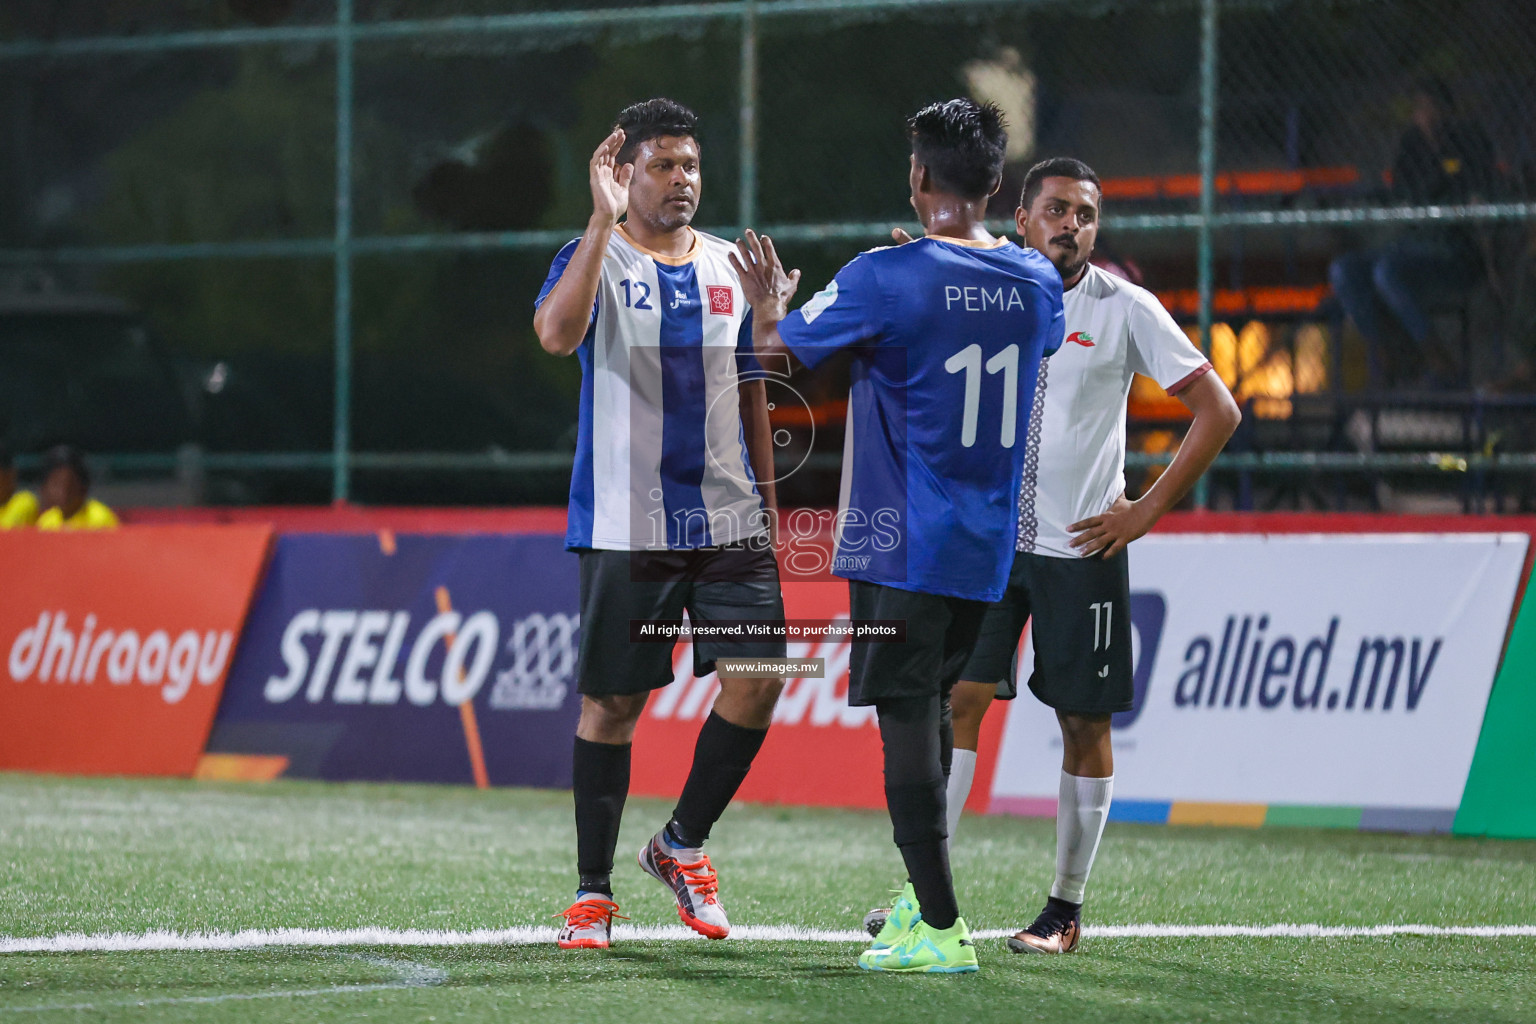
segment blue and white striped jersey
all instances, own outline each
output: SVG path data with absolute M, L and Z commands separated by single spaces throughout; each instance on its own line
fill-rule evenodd
M 567 547 L 615 550 L 688 549 L 739 542 L 766 533 L 766 517 L 747 454 L 737 389 L 739 374 L 761 372 L 752 352 L 750 311 L 727 255 L 734 248 L 724 240 L 695 231 L 693 246 L 684 257 L 668 257 L 637 245 L 620 226 L 614 230 L 605 253 L 591 325 L 577 353 L 582 371 L 578 443 L 569 500 Z M 542 304 L 563 273 L 578 243 L 571 241 L 557 255 L 535 305 Z

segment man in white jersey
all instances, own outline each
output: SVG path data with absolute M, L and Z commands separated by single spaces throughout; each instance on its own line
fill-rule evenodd
M 655 99 L 626 108 L 590 162 L 593 214 L 583 235 L 560 250 L 537 301 L 535 328 L 546 351 L 580 358 L 583 376 L 566 542 L 580 557 L 581 625 L 577 675 L 582 704 L 575 740 L 573 779 L 579 888 L 557 939 L 560 948 L 607 948 L 616 911 L 610 875 L 629 780 L 632 737 L 651 691 L 672 682 L 671 640 L 651 641 L 637 627 L 678 626 L 685 610 L 695 627 L 753 620 L 781 624 L 784 614 L 772 537 L 774 505 L 772 446 L 762 370 L 752 353 L 751 316 L 725 242 L 691 229 L 701 186 L 694 112 L 669 100 Z M 692 768 L 671 820 L 639 852 L 640 867 L 670 889 L 683 922 L 708 938 L 725 938 L 729 930 L 714 869 L 701 847 L 745 777 L 765 737 L 782 679 L 721 679 L 721 692 L 699 735 Z M 747 641 L 695 638 L 695 673 L 708 674 L 719 657 L 784 657 L 786 643 L 780 635 Z
M 981 721 L 992 700 L 1015 697 L 1015 658 L 1025 624 L 1033 617 L 1034 664 L 1028 687 L 1055 710 L 1063 733 L 1063 758 L 1057 817 L 1057 873 L 1046 906 L 1036 920 L 1007 941 L 1014 952 L 1066 953 L 1078 944 L 1085 887 L 1110 806 L 1113 781 L 1111 714 L 1132 708 L 1133 688 L 1127 545 L 1149 531 L 1211 464 L 1241 420 L 1238 407 L 1211 365 L 1149 291 L 1091 265 L 1101 206 L 1100 181 L 1090 167 L 1075 159 L 1057 158 L 1038 163 L 1027 172 L 1015 223 L 1026 244 L 1047 256 L 1063 276 L 1066 341 L 1042 364 L 1027 438 L 1015 561 L 1004 597 L 988 609 L 977 645 L 950 697 L 955 746 L 946 795 L 949 833 L 953 838 L 974 774 Z M 1125 410 L 1135 373 L 1147 375 L 1188 406 L 1194 418 L 1174 461 L 1140 500 L 1124 496 Z M 865 925 L 892 933 L 920 911 L 908 887 L 890 910 L 872 912 Z

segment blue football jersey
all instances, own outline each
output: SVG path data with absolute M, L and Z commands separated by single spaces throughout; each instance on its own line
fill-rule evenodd
M 843 577 L 904 589 L 990 602 L 1001 598 L 1014 555 L 1017 526 L 1016 506 L 1040 361 L 1063 344 L 1063 288 L 1058 271 L 1043 255 L 1003 240 L 991 244 L 929 237 L 908 244 L 866 251 L 845 266 L 828 286 L 779 324 L 780 336 L 800 360 L 812 368 L 837 351 L 849 350 L 853 358 L 833 572 Z

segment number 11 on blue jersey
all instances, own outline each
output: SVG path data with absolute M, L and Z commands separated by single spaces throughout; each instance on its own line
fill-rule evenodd
M 961 444 L 967 448 L 975 446 L 982 388 L 982 347 L 974 343 L 953 354 L 944 364 L 946 370 L 951 374 L 964 372 L 965 376 L 965 393 L 962 417 Z M 1003 404 L 1001 418 L 1000 445 L 1004 448 L 1011 448 L 1015 445 L 1017 418 L 1019 346 L 1012 343 L 985 362 L 986 374 L 1002 373 Z

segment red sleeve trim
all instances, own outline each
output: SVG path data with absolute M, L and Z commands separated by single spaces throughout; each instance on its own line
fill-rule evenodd
M 1212 365 L 1208 360 L 1200 367 L 1166 389 L 1166 395 L 1175 396 L 1199 378 L 1213 369 Z

